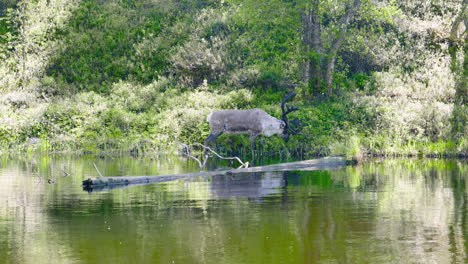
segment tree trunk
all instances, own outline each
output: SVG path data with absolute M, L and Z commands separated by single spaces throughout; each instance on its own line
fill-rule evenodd
M 468 85 L 467 81 L 468 75 L 468 36 L 465 29 L 465 36 L 463 50 L 463 57 L 464 55 L 463 65 L 460 74 L 461 74 L 460 78 L 456 87 L 456 96 L 458 99 L 459 104 L 464 105 L 468 102 Z M 465 21 L 465 28 L 467 28 L 468 26 L 468 18 L 466 18 Z
M 361 4 L 361 0 L 356 0 L 346 3 L 346 10 L 344 15 L 340 18 L 338 26 L 339 30 L 334 37 L 330 47 L 324 51 L 321 35 L 321 27 L 319 13 L 319 0 L 316 0 L 309 4 L 308 3 L 302 13 L 303 28 L 302 37 L 302 41 L 303 49 L 306 54 L 304 57 L 302 71 L 302 81 L 311 89 L 311 94 L 318 95 L 325 87 L 329 96 L 333 93 L 332 85 L 337 53 L 344 41 L 347 34 L 348 26 L 353 16 L 355 16 Z M 305 96 L 305 90 L 302 95 Z
M 452 135 L 454 140 L 462 139 L 467 137 L 468 125 L 468 109 L 466 105 L 468 101 L 468 84 L 467 80 L 468 72 L 468 47 L 466 39 L 463 50 L 464 60 L 462 70 L 457 74 L 460 74 L 456 83 L 456 90 L 454 106 L 452 114 L 452 118 L 451 122 L 452 128 Z
M 302 47 L 304 55 L 302 60 L 301 71 L 301 81 L 305 84 L 303 85 L 309 86 L 310 80 L 310 75 L 311 71 L 310 69 L 311 65 L 310 63 L 311 41 L 311 32 L 310 28 L 311 22 L 310 10 L 303 10 L 301 16 L 302 14 L 302 22 L 303 26 L 302 35 Z M 306 91 L 304 88 L 302 92 L 302 97 L 305 98 L 306 96 Z
M 339 30 L 333 41 L 328 54 L 327 64 L 326 65 L 325 80 L 328 96 L 331 96 L 333 93 L 332 84 L 333 80 L 333 76 L 335 65 L 337 53 L 341 47 L 344 41 L 347 34 L 348 27 L 352 18 L 354 17 L 359 9 L 361 4 L 361 0 L 354 0 L 352 5 L 349 3 L 346 4 L 346 11 L 344 15 L 340 18 L 339 25 Z
M 454 106 L 453 110 L 451 123 L 452 127 L 452 135 L 455 140 L 466 137 L 468 118 L 468 113 L 466 105 L 468 101 L 468 85 L 467 81 L 468 75 L 468 36 L 467 32 L 468 24 L 468 18 L 466 14 L 466 11 L 468 7 L 468 0 L 464 0 L 460 12 L 452 24 L 451 33 L 449 39 L 449 51 L 451 58 L 451 68 L 456 78 L 455 90 L 456 89 Z M 460 48 L 463 48 L 463 62 L 460 63 L 457 55 Z M 459 27 L 464 23 L 465 27 L 465 31 L 458 36 Z
M 449 39 L 449 46 L 448 50 L 451 57 L 451 70 L 455 73 L 461 70 L 458 61 L 457 57 L 457 53 L 460 47 L 463 46 L 463 39 L 460 38 L 463 34 L 458 35 L 460 25 L 465 24 L 465 33 L 466 31 L 466 26 L 468 26 L 468 18 L 466 14 L 466 10 L 468 5 L 468 0 L 463 0 L 461 9 L 459 13 L 456 17 L 452 24 Z M 465 35 L 465 43 L 467 37 Z
M 335 65 L 336 59 L 336 55 L 334 56 L 330 56 L 330 57 L 327 61 L 325 76 L 325 83 L 327 88 L 327 92 L 328 96 L 331 96 L 333 92 L 332 86 L 333 76 Z
M 317 14 L 318 10 L 318 1 L 312 12 L 311 17 L 311 31 L 313 56 L 310 62 L 311 66 L 310 67 L 311 74 L 310 72 L 311 80 L 310 85 L 313 95 L 319 94 L 322 88 L 323 78 L 324 77 L 323 72 L 323 49 L 321 35 L 321 30 L 320 19 Z
M 117 186 L 122 186 L 133 184 L 143 184 L 163 182 L 184 179 L 188 179 L 203 176 L 229 175 L 241 173 L 272 172 L 283 171 L 300 171 L 323 170 L 332 170 L 346 166 L 346 160 L 341 157 L 328 157 L 326 158 L 307 160 L 270 165 L 235 169 L 220 171 L 213 171 L 193 173 L 166 175 L 138 176 L 124 177 L 126 176 L 114 177 L 107 177 L 89 178 L 81 183 L 84 188 L 89 191 L 102 189 L 104 187 L 111 188 Z
M 302 40 L 303 50 L 305 54 L 303 61 L 302 72 L 302 81 L 306 86 L 311 88 L 312 94 L 317 93 L 320 89 L 323 77 L 321 64 L 322 50 L 321 29 L 320 20 L 318 13 L 319 0 L 315 0 L 302 11 L 302 19 L 303 23 Z M 307 95 L 305 89 L 303 92 L 303 98 Z

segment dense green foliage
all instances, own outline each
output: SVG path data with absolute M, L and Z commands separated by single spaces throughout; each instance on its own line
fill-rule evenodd
M 326 49 L 342 36 L 339 50 L 326 53 L 306 52 L 302 38 L 304 29 L 302 13 L 309 8 L 309 1 L 203 0 L 130 1 L 126 0 L 52 0 L 20 1 L 11 0 L 0 3 L 0 142 L 4 150 L 40 149 L 58 151 L 77 150 L 94 151 L 116 149 L 149 148 L 157 150 L 171 148 L 175 142 L 202 142 L 209 132 L 206 115 L 216 109 L 248 108 L 259 107 L 277 117 L 281 115 L 279 105 L 282 97 L 291 90 L 299 93 L 294 102 L 301 110 L 293 113 L 303 124 L 302 135 L 294 136 L 287 144 L 278 137 L 264 138 L 265 143 L 257 149 L 264 154 L 297 155 L 311 156 L 316 155 L 342 154 L 358 158 L 365 155 L 464 155 L 468 153 L 466 96 L 466 33 L 462 27 L 452 35 L 452 23 L 461 15 L 466 21 L 466 1 L 362 1 L 344 30 L 341 21 L 349 6 L 346 1 L 322 0 L 314 7 L 321 26 L 321 45 Z M 304 61 L 325 60 L 335 59 L 331 89 L 311 91 L 312 83 L 304 83 L 301 75 Z M 248 147 L 248 136 L 223 136 L 218 139 L 220 151 L 243 153 Z

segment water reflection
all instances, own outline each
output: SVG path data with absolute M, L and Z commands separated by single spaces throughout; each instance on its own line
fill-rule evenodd
M 261 198 L 270 195 L 277 194 L 282 192 L 287 183 L 287 178 L 285 173 L 277 172 L 268 172 L 264 173 L 254 173 L 223 176 L 213 176 L 211 181 L 210 188 L 212 195 L 217 199 L 227 199 L 235 197 Z
M 326 171 L 262 173 L 192 178 L 93 193 L 82 192 L 80 184 L 84 178 L 97 175 L 91 162 L 96 162 L 104 175 L 146 175 L 194 172 L 197 166 L 174 157 L 137 160 L 120 157 L 95 161 L 92 157 L 47 157 L 26 159 L 0 159 L 0 258 L 7 263 L 100 263 L 123 262 L 156 263 L 249 263 L 467 263 L 467 231 L 466 182 L 468 167 L 467 162 L 452 160 L 391 160 L 377 161 L 336 171 Z M 56 180 L 57 184 L 47 184 L 49 178 Z M 66 177 L 62 169 L 72 174 Z

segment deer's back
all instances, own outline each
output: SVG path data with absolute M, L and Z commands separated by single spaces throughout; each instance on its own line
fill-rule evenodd
M 271 117 L 267 113 L 260 109 L 252 109 L 248 110 L 222 110 L 214 112 L 208 116 L 207 120 L 210 124 L 212 131 L 216 133 L 220 133 L 221 132 L 234 134 L 241 133 L 261 133 L 263 128 L 263 123 Z

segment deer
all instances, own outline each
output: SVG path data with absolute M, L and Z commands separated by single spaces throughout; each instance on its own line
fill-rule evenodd
M 286 105 L 286 101 L 287 101 L 294 97 L 297 93 L 290 93 L 281 101 L 282 118 L 278 119 L 270 115 L 261 109 L 237 110 L 221 110 L 213 112 L 206 117 L 210 125 L 210 133 L 205 141 L 205 145 L 207 145 L 211 142 L 216 140 L 221 134 L 250 134 L 250 141 L 252 149 L 253 150 L 255 146 L 255 139 L 261 135 L 269 137 L 275 135 L 280 135 L 286 143 L 289 139 L 289 135 L 292 134 L 294 135 L 299 134 L 299 130 L 291 128 L 290 123 L 291 123 L 298 127 L 299 123 L 297 118 L 291 121 L 288 120 L 287 115 L 292 112 L 300 109 Z

